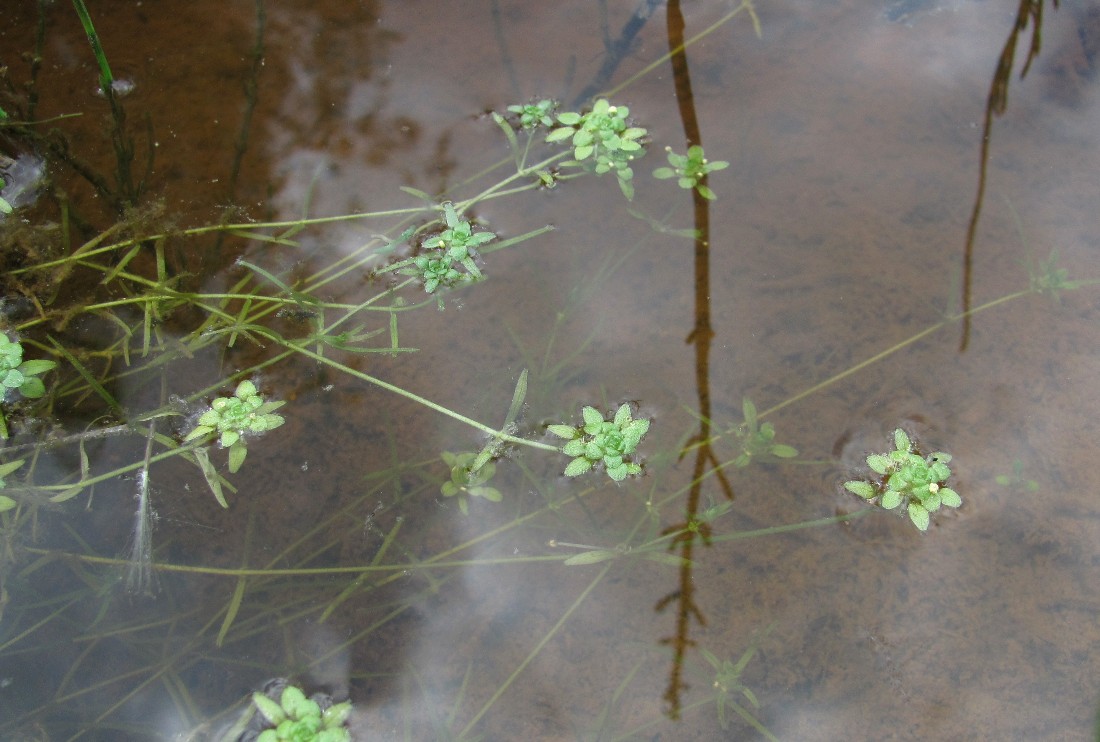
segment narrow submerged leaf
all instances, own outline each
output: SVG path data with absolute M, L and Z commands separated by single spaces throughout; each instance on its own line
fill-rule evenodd
M 651 551 L 646 551 L 643 555 L 645 559 L 668 565 L 678 567 L 689 566 L 693 565 L 692 561 L 676 555 L 663 552 Z
M 228 505 L 223 494 L 221 484 L 220 477 L 210 460 L 208 452 L 205 448 L 196 448 L 192 452 L 207 483 L 219 504 L 224 508 L 228 509 Z
M 12 473 L 21 467 L 25 461 L 25 459 L 20 459 L 15 461 L 9 462 L 0 466 L 0 479 Z
M 85 488 L 81 485 L 76 485 L 59 493 L 49 498 L 50 502 L 57 504 L 71 499 L 81 492 Z
M 505 427 L 510 426 L 516 420 L 524 402 L 527 391 L 527 385 L 528 371 L 525 367 L 520 374 L 505 421 Z
M 242 576 L 238 578 L 234 592 L 227 609 L 226 614 L 216 639 L 216 646 L 220 647 L 222 646 L 226 635 L 236 617 L 244 597 L 246 582 L 246 578 Z
M 86 367 L 82 364 L 52 336 L 47 337 L 55 348 L 70 364 L 110 408 L 119 419 L 126 419 L 126 415 L 117 401 L 90 372 Z
M 434 204 L 435 200 L 432 196 L 422 190 L 407 186 L 399 186 L 400 190 L 427 203 Z
M 514 158 L 518 169 L 520 164 L 521 151 L 512 127 L 501 115 L 494 111 L 491 115 L 493 120 L 503 132 L 513 153 Z
M 612 550 L 594 550 L 576 555 L 562 562 L 566 566 L 575 566 L 592 564 L 608 560 L 620 556 L 619 552 Z

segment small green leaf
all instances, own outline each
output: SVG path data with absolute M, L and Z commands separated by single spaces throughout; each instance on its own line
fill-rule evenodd
M 781 458 L 792 458 L 798 456 L 798 451 L 791 446 L 784 444 L 777 444 L 772 446 L 769 450 L 772 455 Z
M 844 488 L 865 499 L 872 499 L 877 493 L 875 489 L 870 483 L 862 481 L 849 481 L 844 483 Z
M 624 480 L 630 472 L 628 466 L 620 461 L 620 463 L 616 466 L 606 466 L 606 473 L 612 480 L 618 482 Z
M 603 415 L 596 409 L 590 406 L 586 406 L 582 408 L 582 416 L 586 425 L 597 425 L 600 423 L 604 422 Z
M 575 428 L 565 425 L 557 424 L 547 426 L 548 432 L 559 437 L 569 440 L 576 438 L 581 434 L 580 431 Z
M 915 502 L 911 502 L 908 507 L 908 513 L 911 520 L 921 531 L 926 531 L 929 525 L 929 512 L 921 505 Z
M 894 433 L 895 447 L 897 451 L 903 451 L 907 452 L 910 450 L 911 444 L 910 440 L 905 431 L 900 428 L 897 428 Z
M 0 512 L 5 512 L 12 509 L 16 507 L 16 501 L 9 497 L 0 494 Z
M 325 728 L 330 729 L 343 726 L 347 721 L 352 710 L 352 704 L 348 701 L 333 705 L 323 711 L 322 716 Z
M 207 435 L 213 432 L 215 428 L 208 425 L 199 425 L 194 429 L 184 438 L 184 442 L 190 441 Z
M 887 510 L 892 510 L 900 505 L 901 501 L 901 495 L 897 490 L 889 489 L 883 494 L 881 501 L 881 506 Z
M 566 455 L 572 457 L 584 456 L 587 446 L 583 439 L 577 438 L 570 441 L 560 450 Z
M 592 468 L 592 462 L 583 457 L 579 457 L 570 462 L 570 463 L 565 470 L 564 475 L 570 477 L 574 477 L 585 473 Z
M 241 467 L 247 455 L 247 449 L 243 440 L 238 438 L 229 448 L 229 457 L 228 466 L 230 473 L 236 473 Z
M 867 457 L 867 464 L 873 471 L 879 474 L 885 474 L 893 465 L 891 461 L 883 455 L 873 454 Z
M 953 508 L 958 508 L 962 504 L 960 496 L 952 489 L 948 488 L 941 488 L 939 491 L 942 505 Z
M 277 725 L 287 718 L 282 708 L 279 704 L 262 693 L 256 692 L 252 698 L 254 704 L 260 713 L 270 724 Z
M 56 367 L 58 363 L 48 360 L 30 360 L 24 362 L 19 365 L 19 369 L 25 376 L 36 376 L 46 372 Z

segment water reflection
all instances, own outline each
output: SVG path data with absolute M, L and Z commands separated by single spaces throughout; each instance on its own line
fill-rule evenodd
M 120 222 L 117 236 L 161 234 L 82 265 L 55 303 L 12 315 L 43 355 L 59 335 L 116 406 L 69 366 L 53 413 L 70 415 L 60 429 L 25 419 L 5 455 L 21 457 L 51 435 L 5 524 L 0 733 L 66 739 L 214 738 L 243 714 L 250 693 L 275 676 L 355 701 L 355 733 L 372 738 L 774 737 L 788 739 L 1082 736 L 1094 719 L 1095 511 L 1091 456 L 1096 306 L 1091 292 L 1092 88 L 1083 74 L 1074 107 L 1044 104 L 1054 72 L 1019 80 L 988 152 L 985 201 L 971 260 L 972 322 L 967 354 L 957 354 L 961 257 L 979 153 L 982 102 L 1015 5 L 960 1 L 920 6 L 760 2 L 762 38 L 724 2 L 677 6 L 566 3 L 550 12 L 525 3 L 437 4 L 429 18 L 417 4 L 222 5 L 216 30 L 204 4 L 102 18 L 105 48 L 138 73 L 127 122 L 151 116 L 160 145 L 149 189 L 165 199 L 158 216 Z M 419 248 L 406 234 L 437 215 L 418 193 L 460 200 L 501 179 L 513 162 L 504 134 L 484 112 L 549 94 L 571 101 L 607 68 L 617 86 L 707 28 L 712 31 L 615 94 L 651 132 L 651 153 L 634 164 L 636 200 L 628 205 L 608 175 L 477 202 L 468 213 L 504 239 L 554 224 L 555 230 L 483 258 L 487 282 L 444 296 L 446 311 L 376 269 Z M 546 422 L 576 424 L 580 406 L 633 402 L 654 425 L 642 446 L 647 476 L 622 483 L 561 477 L 564 462 L 541 451 L 511 450 L 496 465 L 499 505 L 471 497 L 467 516 L 440 489 L 451 477 L 440 451 L 479 451 L 492 435 L 393 395 L 365 377 L 394 384 L 497 430 L 524 367 L 531 387 L 513 433 L 541 441 Z M 963 511 L 937 515 L 928 535 L 843 493 L 838 484 L 898 425 L 953 455 Z M 223 510 L 193 463 L 175 455 L 141 471 L 148 443 L 179 445 L 188 418 L 247 368 L 268 396 L 287 400 L 285 435 L 257 438 L 241 476 L 226 474 L 224 451 L 210 454 L 229 485 Z M 88 102 L 86 43 L 62 6 L 50 6 L 43 91 L 59 90 L 39 111 L 94 110 L 99 118 L 64 122 L 71 142 L 101 142 L 83 156 L 110 172 L 103 102 Z M 716 205 L 651 176 L 664 145 L 700 144 L 733 167 L 711 178 Z M 94 238 L 115 221 L 89 184 L 60 177 L 26 219 L 57 220 L 71 206 L 73 233 Z M 161 589 L 153 600 L 124 592 L 125 547 L 141 491 L 154 527 L 150 551 Z M 230 200 L 256 220 L 397 208 L 389 219 L 251 229 L 244 221 L 218 239 L 179 228 L 218 220 Z M 747 398 L 801 456 L 743 466 Z M 61 311 L 113 270 L 154 281 L 100 296 L 96 315 Z M 1045 16 L 1047 39 L 1073 39 L 1087 9 Z M 5 48 L 29 46 L 36 20 L 23 8 L 2 38 Z M 204 309 L 147 298 L 201 292 Z M 272 302 L 269 315 L 248 314 L 246 289 Z M 78 479 L 104 475 L 93 487 L 60 498 Z

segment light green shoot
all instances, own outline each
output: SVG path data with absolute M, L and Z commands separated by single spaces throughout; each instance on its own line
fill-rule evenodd
M 705 176 L 711 172 L 724 169 L 730 166 L 727 161 L 720 161 L 708 162 L 703 149 L 700 145 L 692 145 L 688 150 L 687 156 L 674 153 L 670 147 L 665 147 L 671 167 L 665 167 L 657 168 L 653 173 L 654 177 L 661 179 L 678 178 L 678 185 L 682 188 L 688 190 L 694 189 L 702 196 L 708 200 L 716 200 L 716 195 L 708 186 L 701 182 Z
M 633 197 L 633 171 L 629 163 L 645 154 L 642 141 L 647 133 L 647 129 L 630 126 L 627 120 L 629 109 L 624 106 L 611 105 L 606 99 L 598 99 L 588 113 L 565 112 L 558 115 L 557 119 L 560 126 L 551 131 L 545 140 L 551 143 L 569 140 L 573 150 L 574 161 L 564 165 L 575 165 L 585 167 L 598 174 L 614 172 L 624 195 L 631 201 Z
M 468 515 L 468 497 L 480 497 L 492 502 L 501 502 L 502 496 L 497 488 L 484 486 L 495 474 L 495 464 L 490 461 L 485 463 L 476 471 L 471 472 L 472 465 L 477 458 L 477 454 L 470 452 L 455 454 L 443 451 L 441 457 L 450 469 L 451 479 L 441 486 L 441 494 L 446 497 L 457 496 L 458 507 L 464 515 Z
M 56 362 L 48 360 L 23 360 L 24 349 L 20 342 L 11 339 L 4 333 L 0 332 L 0 402 L 4 402 L 12 391 L 16 391 L 25 398 L 36 399 L 44 396 L 46 391 L 44 383 L 39 376 L 56 367 Z M 0 409 L 0 439 L 6 440 L 8 436 L 7 422 Z
M 528 131 L 532 130 L 540 126 L 551 128 L 553 124 L 552 113 L 558 104 L 555 100 L 543 99 L 536 102 L 519 105 L 512 105 L 507 107 L 508 111 L 518 115 L 521 128 Z
M 348 742 L 351 738 L 346 725 L 352 709 L 351 703 L 346 701 L 322 709 L 318 703 L 304 694 L 298 687 L 288 685 L 283 691 L 278 702 L 261 693 L 254 693 L 252 699 L 258 713 L 271 726 L 258 735 L 257 742 Z
M 612 421 L 605 420 L 602 414 L 593 407 L 585 406 L 582 410 L 584 425 L 577 428 L 564 425 L 551 425 L 547 428 L 549 432 L 568 441 L 561 449 L 564 454 L 573 458 L 564 473 L 570 477 L 578 476 L 590 470 L 597 464 L 602 463 L 608 476 L 616 482 L 641 472 L 641 466 L 630 459 L 641 439 L 649 429 L 650 421 L 645 419 L 633 420 L 629 405 L 624 403 L 617 410 Z
M 866 460 L 871 470 L 883 478 L 877 485 L 866 481 L 849 481 L 844 484 L 846 489 L 867 500 L 879 499 L 879 505 L 889 511 L 905 505 L 910 519 L 919 530 L 926 531 L 930 522 L 930 514 L 943 506 L 957 508 L 961 506 L 961 498 L 954 490 L 942 485 L 952 474 L 947 464 L 951 461 L 951 455 L 938 451 L 923 457 L 914 451 L 914 447 L 905 431 L 899 428 L 894 433 L 895 449 L 886 453 L 869 455 Z
M 257 435 L 278 427 L 284 423 L 284 417 L 272 413 L 286 402 L 264 402 L 253 382 L 246 380 L 239 383 L 232 397 L 220 397 L 213 400 L 209 409 L 200 415 L 196 427 L 185 437 L 184 442 L 202 438 L 217 432 L 218 436 L 221 447 L 229 448 L 229 472 L 234 473 L 239 470 L 247 454 L 245 435 Z
M 0 489 L 3 489 L 6 485 L 4 477 L 14 472 L 24 464 L 24 459 L 19 460 L 0 465 Z M 0 495 L 0 514 L 16 507 L 16 501 L 9 497 L 4 495 Z
M 12 213 L 13 209 L 12 205 L 0 195 L 0 213 L 7 214 Z M 3 178 L 0 176 L 0 191 L 4 188 L 6 184 Z
M 749 398 L 743 398 L 744 422 L 734 431 L 740 442 L 742 452 L 734 461 L 734 467 L 741 468 L 748 466 L 754 459 L 759 460 L 771 457 L 778 458 L 792 458 L 798 456 L 798 451 L 792 446 L 775 442 L 776 431 L 771 423 L 759 424 L 755 406 Z

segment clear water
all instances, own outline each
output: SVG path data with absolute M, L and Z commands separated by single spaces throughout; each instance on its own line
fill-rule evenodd
M 474 213 L 503 238 L 552 223 L 554 231 L 485 258 L 488 281 L 400 317 L 400 342 L 417 353 L 334 358 L 491 426 L 503 421 L 520 370 L 531 373 L 521 432 L 538 438 L 544 422 L 578 422 L 581 404 L 608 410 L 628 400 L 652 421 L 645 476 L 617 485 L 595 475 L 571 482 L 559 476 L 567 460 L 535 450 L 513 451 L 496 466 L 500 505 L 472 499 L 468 517 L 438 491 L 448 474 L 439 452 L 477 450 L 485 439 L 470 427 L 307 358 L 288 359 L 259 374 L 264 392 L 286 401 L 286 426 L 254 443 L 223 511 L 191 465 L 173 459 L 151 470 L 152 596 L 125 590 L 138 482 L 121 476 L 48 510 L 11 542 L 0 636 L 0 737 L 19 739 L 216 739 L 267 679 L 284 676 L 355 702 L 355 739 L 765 739 L 727 704 L 722 731 L 707 652 L 734 663 L 757 645 L 740 678 L 760 707 L 733 688 L 732 697 L 779 740 L 1086 739 L 1094 734 L 1100 691 L 1096 627 L 1100 526 L 1095 470 L 1097 289 L 1021 297 L 973 315 L 968 349 L 960 353 L 959 295 L 966 228 L 977 184 L 980 129 L 989 82 L 1018 3 L 956 0 L 897 13 L 898 3 L 759 2 L 762 39 L 740 15 L 690 47 L 688 61 L 700 131 L 709 156 L 732 164 L 711 177 L 709 287 L 699 290 L 694 241 L 668 232 L 696 223 L 689 194 L 648 174 L 665 163 L 662 147 L 686 148 L 671 68 L 663 62 L 615 95 L 652 134 L 650 152 L 637 163 L 637 199 L 628 205 L 611 179 L 587 178 L 478 205 Z M 233 201 L 255 220 L 324 216 L 419 205 L 401 186 L 469 195 L 466 179 L 510 155 L 488 112 L 538 96 L 571 100 L 595 78 L 634 4 L 492 2 L 310 2 L 266 6 L 263 65 L 238 180 L 230 179 L 256 28 L 255 5 L 201 1 L 92 10 L 114 70 L 135 84 L 125 101 L 130 122 L 151 118 L 157 152 L 148 187 L 178 227 L 210 223 Z M 984 207 L 973 254 L 973 306 L 1028 288 L 1028 268 L 1054 251 L 1071 280 L 1095 280 L 1097 143 L 1093 13 L 1082 2 L 1046 12 L 1042 53 L 995 124 Z M 735 495 L 687 571 L 635 554 L 591 565 L 563 566 L 578 544 L 626 551 L 685 519 L 697 458 L 677 454 L 697 428 L 702 389 L 719 433 L 741 422 L 742 398 L 752 398 L 800 459 L 735 468 L 736 438 L 725 434 L 711 448 Z M 902 517 L 882 512 L 841 520 L 865 506 L 840 487 L 900 424 L 930 448 L 948 450 L 964 505 L 921 535 Z M 287 280 L 307 276 L 354 252 L 397 220 L 312 227 L 297 244 L 188 242 L 178 256 L 203 292 L 226 292 L 241 275 L 237 255 Z M 96 168 L 112 163 L 93 59 L 70 8 L 49 7 L 39 117 L 89 111 L 59 124 Z M 223 355 L 204 354 L 168 367 L 163 387 L 181 398 L 274 354 L 243 341 Z M 646 22 L 607 87 L 617 86 L 669 51 L 663 6 Z M 30 8 L 0 10 L 0 54 L 16 76 L 18 54 L 33 47 L 35 18 Z M 110 389 L 127 411 L 153 409 L 162 397 L 159 374 L 114 378 Z M 91 441 L 86 450 L 97 472 L 141 459 L 143 435 Z M 52 448 L 35 470 L 39 485 L 77 479 L 79 450 Z M 683 8 L 689 38 L 728 14 L 732 4 L 696 1 Z M 63 330 L 73 347 L 102 348 L 112 325 L 87 319 Z M 325 286 L 326 301 L 354 303 L 376 289 L 357 273 Z M 809 394 L 799 395 L 941 322 L 940 329 Z M 686 340 L 705 308 L 713 334 L 708 356 Z M 727 502 L 713 473 L 698 491 L 700 510 Z M 78 183 L 69 188 L 74 206 L 95 215 L 96 197 Z M 66 433 L 94 423 L 68 399 Z M 819 521 L 816 526 L 748 538 L 753 531 Z M 163 332 L 185 334 L 189 317 L 174 316 Z

